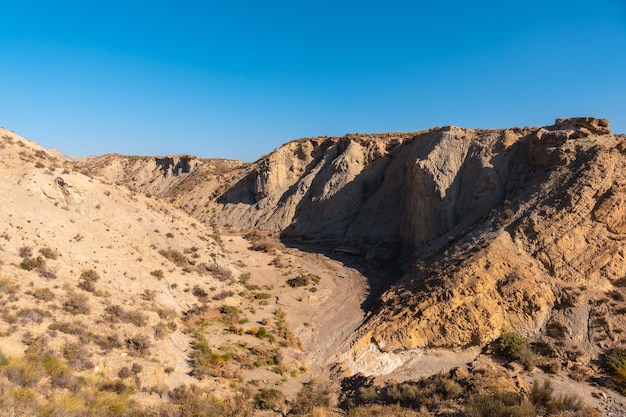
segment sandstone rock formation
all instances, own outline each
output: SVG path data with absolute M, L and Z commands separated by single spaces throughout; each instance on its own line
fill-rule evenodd
M 621 307 L 596 304 L 596 300 L 619 288 L 614 283 L 626 273 L 624 254 L 624 182 L 626 139 L 611 134 L 608 120 L 591 118 L 566 118 L 544 128 L 484 130 L 447 127 L 409 134 L 349 135 L 339 138 L 321 137 L 290 142 L 252 164 L 231 164 L 217 183 L 206 167 L 211 160 L 201 161 L 187 172 L 173 172 L 169 181 L 155 181 L 145 190 L 160 186 L 164 194 L 198 218 L 217 226 L 243 230 L 258 229 L 279 233 L 283 240 L 303 239 L 349 247 L 370 257 L 403 265 L 407 274 L 387 290 L 358 334 L 346 345 L 356 356 L 372 344 L 384 352 L 421 348 L 482 346 L 495 339 L 503 328 L 514 328 L 529 335 L 544 333 L 547 323 L 556 320 L 569 324 L 569 335 L 591 353 L 620 339 L 612 330 L 626 325 L 620 317 L 605 331 L 589 324 L 595 314 L 607 314 Z M 195 181 L 191 187 L 187 179 L 194 175 Z

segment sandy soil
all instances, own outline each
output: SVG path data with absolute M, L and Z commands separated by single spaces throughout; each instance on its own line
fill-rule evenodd
M 366 315 L 362 307 L 369 294 L 370 288 L 367 277 L 339 259 L 334 259 L 324 254 L 307 252 L 299 249 L 286 247 L 279 242 L 274 241 L 276 249 L 268 252 L 251 251 L 250 242 L 238 235 L 223 235 L 222 239 L 226 255 L 234 265 L 238 266 L 243 273 L 249 272 L 251 276 L 251 283 L 262 287 L 271 288 L 274 298 L 266 309 L 257 315 L 269 314 L 272 309 L 280 308 L 288 313 L 287 322 L 289 327 L 302 343 L 305 351 L 301 358 L 314 374 L 326 374 L 330 365 L 335 361 L 340 348 L 349 336 L 361 323 Z M 287 279 L 295 277 L 301 274 L 308 274 L 320 277 L 319 285 L 293 288 L 286 284 Z M 315 293 L 310 290 L 316 288 Z

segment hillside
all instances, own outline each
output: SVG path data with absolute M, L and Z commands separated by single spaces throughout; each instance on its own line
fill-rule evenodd
M 215 161 L 198 163 L 185 174 L 164 173 L 159 183 L 170 200 L 207 223 L 235 230 L 258 229 L 278 233 L 284 242 L 308 241 L 346 246 L 348 251 L 402 266 L 408 274 L 380 300 L 394 310 L 403 305 L 404 325 L 398 317 L 391 322 L 384 306 L 379 306 L 380 326 L 373 317 L 368 323 L 378 347 L 385 350 L 482 345 L 495 339 L 502 328 L 522 329 L 529 334 L 539 331 L 550 319 L 553 308 L 575 292 L 576 285 L 592 283 L 594 288 L 612 289 L 612 283 L 625 275 L 621 252 L 621 205 L 623 136 L 611 136 L 607 121 L 599 119 L 558 119 L 555 125 L 539 129 L 476 130 L 447 127 L 414 134 L 352 135 L 341 138 L 315 138 L 289 143 L 249 166 L 232 164 L 219 186 L 208 169 Z M 429 307 L 443 303 L 448 314 L 445 319 L 436 311 L 431 311 L 441 324 L 429 322 Z M 189 191 L 189 177 L 212 178 Z M 421 319 L 405 314 L 406 310 L 415 310 Z M 598 344 L 587 339 L 589 351 Z M 488 322 L 481 310 L 490 311 Z M 577 341 L 586 330 L 578 329 Z M 145 163 L 141 169 L 155 169 Z
M 271 407 L 284 407 L 283 394 L 292 399 L 326 359 L 304 354 L 313 343 L 318 349 L 336 344 L 330 334 L 318 335 L 318 327 L 330 318 L 335 300 L 327 295 L 364 285 L 358 273 L 332 260 L 276 245 L 272 254 L 249 250 L 250 242 L 239 236 L 219 236 L 214 230 L 164 201 L 81 173 L 74 162 L 63 160 L 32 142 L 3 129 L 0 133 L 0 188 L 3 195 L 0 240 L 0 415 L 116 416 L 121 415 L 182 415 L 189 406 L 212 415 L 250 415 L 264 399 L 253 397 L 280 388 L 282 394 Z M 342 317 L 342 324 L 356 327 L 363 317 L 359 307 L 364 290 L 342 300 L 356 312 L 352 318 Z M 288 278 L 314 276 L 316 293 L 306 288 L 292 288 L 284 284 Z M 344 274 L 344 280 L 333 279 Z
M 574 394 L 602 413 L 626 411 L 616 391 L 626 389 L 620 372 L 626 375 L 624 231 L 626 136 L 612 134 L 606 119 L 570 118 L 545 127 L 488 130 L 447 127 L 418 132 L 303 139 L 288 143 L 251 164 L 183 155 L 163 157 L 107 155 L 80 161 L 62 161 L 34 143 L 2 131 L 3 195 L 9 196 L 3 208 L 2 274 L 6 299 L 0 353 L 16 359 L 42 338 L 59 357 L 70 343 L 86 343 L 93 366 L 75 370 L 77 376 L 97 370 L 93 387 L 121 381 L 128 386 L 128 398 L 146 407 L 169 407 L 176 413 L 175 391 L 199 383 L 206 407 L 222 407 L 219 415 L 297 411 L 311 378 L 342 383 L 328 399 L 342 408 L 323 408 L 322 415 L 361 413 L 433 413 L 437 415 L 496 415 L 477 412 L 481 400 L 551 416 L 559 403 L 564 415 L 596 415 L 590 407 L 554 396 L 541 403 L 535 396 L 542 380 L 551 381 L 555 393 Z M 135 382 L 117 376 L 130 357 L 143 369 Z M 243 396 L 252 409 L 224 411 L 232 395 Z M 47 397 L 61 395 L 44 383 L 47 377 L 29 388 Z M 77 334 L 62 331 L 75 322 L 97 329 Z M 98 348 L 98 336 L 118 337 L 118 345 Z M 492 387 L 497 385 L 517 396 L 511 405 Z M 72 311 L 75 296 L 89 306 L 89 312 Z M 133 352 L 137 341 L 146 343 L 151 354 Z M 391 411 L 391 404 L 402 404 L 404 411 Z

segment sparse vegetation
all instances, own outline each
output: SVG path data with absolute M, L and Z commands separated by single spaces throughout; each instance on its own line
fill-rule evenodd
M 39 248 L 39 252 L 43 257 L 47 259 L 56 260 L 59 256 L 58 252 L 48 247 L 45 247 L 40 249 Z
M 280 391 L 276 389 L 270 388 L 262 388 L 254 397 L 255 401 L 258 407 L 262 410 L 281 410 L 285 408 L 285 399 L 284 394 Z
M 522 395 L 514 392 L 497 392 L 493 394 L 481 394 L 472 396 L 465 410 L 470 417 L 508 417 L 512 416 L 519 417 L 531 417 L 535 416 L 536 412 L 535 406 Z
M 518 361 L 523 365 L 526 370 L 531 370 L 537 365 L 537 359 L 535 353 L 530 348 L 524 338 L 513 332 L 509 331 L 503 331 L 497 341 L 497 346 L 498 352 L 508 359 Z
M 38 288 L 34 290 L 32 294 L 34 298 L 44 301 L 51 301 L 55 298 L 55 294 L 49 288 L 45 287 L 41 288 Z
M 87 296 L 83 294 L 71 291 L 67 291 L 66 295 L 62 305 L 64 310 L 72 314 L 89 314 L 91 310 L 88 300 Z
M 159 280 L 160 280 L 164 278 L 164 274 L 162 270 L 158 269 L 160 270 L 154 270 L 150 272 L 150 276 L 151 275 Z
M 81 273 L 80 278 L 78 285 L 78 288 L 90 292 L 95 292 L 96 289 L 95 284 L 100 278 L 99 274 L 95 270 L 91 269 L 90 270 L 86 270 Z
M 117 305 L 112 305 L 105 308 L 105 312 L 108 314 L 109 320 L 114 321 L 119 320 L 123 322 L 130 323 L 138 327 L 142 327 L 146 325 L 147 321 L 147 317 L 144 313 L 139 310 L 126 310 L 121 307 Z
M 171 262 L 177 266 L 183 268 L 193 264 L 179 251 L 174 249 L 170 248 L 166 250 L 160 250 L 159 253 Z
M 570 378 L 594 382 L 599 404 L 622 409 L 607 387 L 626 393 L 626 318 L 626 278 L 615 279 L 623 274 L 621 225 L 608 225 L 612 243 L 606 253 L 598 246 L 587 252 L 599 255 L 595 270 L 575 263 L 565 269 L 560 254 L 550 252 L 555 236 L 546 239 L 538 228 L 568 202 L 554 190 L 544 213 L 537 215 L 514 186 L 518 181 L 531 183 L 539 205 L 544 189 L 535 180 L 564 174 L 570 166 L 542 169 L 529 160 L 526 138 L 507 146 L 509 154 L 497 163 L 509 163 L 521 151 L 522 161 L 514 165 L 501 202 L 476 225 L 466 225 L 455 210 L 452 231 L 437 230 L 438 243 L 424 242 L 429 256 L 412 265 L 411 240 L 397 247 L 363 239 L 355 244 L 360 250 L 314 252 L 317 239 L 297 241 L 301 224 L 295 224 L 293 242 L 260 227 L 241 240 L 236 233 L 241 224 L 226 225 L 219 218 L 219 204 L 230 199 L 229 181 L 249 181 L 258 165 L 239 165 L 242 172 L 208 171 L 198 158 L 198 174 L 177 178 L 165 187 L 141 164 L 155 161 L 148 157 L 123 158 L 124 176 L 104 175 L 93 163 L 116 167 L 117 155 L 85 163 L 80 174 L 71 161 L 57 163 L 27 142 L 17 144 L 35 177 L 23 169 L 13 182 L 27 188 L 31 199 L 33 183 L 45 190 L 61 169 L 78 192 L 86 191 L 84 204 L 48 196 L 41 205 L 56 218 L 21 213 L 8 206 L 2 213 L 4 230 L 0 236 L 0 344 L 10 355 L 0 354 L 0 415 L 48 417 L 167 417 L 283 415 L 315 417 L 364 416 L 597 416 L 574 395 L 559 396 L 549 382 L 551 378 L 566 386 Z M 425 378 L 394 382 L 394 378 L 410 377 L 409 366 L 386 378 L 357 376 L 341 380 L 341 387 L 309 378 L 325 360 L 324 349 L 331 351 L 348 335 L 343 327 L 330 335 L 326 324 L 336 319 L 334 330 L 348 320 L 348 305 L 339 304 L 353 295 L 359 293 L 356 317 L 371 317 L 359 330 L 363 336 L 390 311 L 398 322 L 429 326 L 429 317 L 419 316 L 424 305 L 460 321 L 428 328 L 443 338 L 476 330 L 473 306 L 452 299 L 469 294 L 478 305 L 483 294 L 495 300 L 493 322 L 516 326 L 529 337 L 507 330 L 473 364 Z M 405 134 L 353 135 L 333 139 L 332 145 L 368 146 L 368 158 L 386 155 L 415 138 Z M 547 258 L 522 273 L 520 263 L 497 260 L 504 250 L 490 244 L 501 233 L 496 226 L 508 227 L 504 236 Z M 589 192 L 589 208 L 597 212 L 594 225 L 604 224 L 600 206 L 620 190 L 604 182 L 602 192 Z M 375 169 L 349 184 L 364 201 L 380 186 Z M 587 227 L 583 233 L 556 242 L 585 252 Z M 306 160 L 293 158 L 293 175 L 310 171 L 308 148 L 302 148 Z M 188 190 L 201 181 L 208 191 L 178 198 L 176 186 Z M 480 259 L 480 268 L 463 271 L 465 255 Z M 411 329 L 394 329 L 401 343 L 412 340 Z M 523 323 L 530 317 L 546 325 L 535 333 Z M 449 194 L 460 204 L 465 198 L 466 179 L 459 177 L 461 195 Z M 406 277 L 397 282 L 393 263 L 400 260 Z M 486 340 L 482 334 L 468 334 L 472 348 Z M 473 153 L 483 159 L 480 141 L 472 141 Z M 547 381 L 529 383 L 528 375 L 544 375 Z M 490 287 L 490 272 L 498 273 L 495 292 Z M 198 217 L 192 225 L 179 208 Z M 322 139 L 312 144 L 316 153 L 324 150 Z M 191 377 L 196 378 L 192 386 L 175 386 Z M 545 301 L 540 293 L 546 287 L 554 293 Z M 374 339 L 382 344 L 389 334 L 375 334 Z M 363 273 L 363 286 L 349 286 Z M 594 245 L 604 245 L 599 236 L 589 236 Z M 547 373 L 526 373 L 537 365 Z M 578 269 L 590 272 L 584 281 L 577 273 Z M 518 290 L 517 281 L 534 288 Z M 215 219 L 212 230 L 205 227 L 208 219 Z M 123 217 L 106 218 L 119 209 Z M 345 244 L 337 239 L 319 245 Z M 609 176 L 619 183 L 619 170 Z M 399 227 L 391 221 L 390 236 Z M 49 170 L 32 170 L 35 163 Z M 332 369 L 336 376 L 347 369 Z

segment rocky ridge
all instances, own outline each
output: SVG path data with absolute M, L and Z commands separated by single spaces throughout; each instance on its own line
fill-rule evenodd
M 620 342 L 620 331 L 626 325 L 618 315 L 605 330 L 593 325 L 594 317 L 605 317 L 620 308 L 619 302 L 605 302 L 607 293 L 621 290 L 615 282 L 625 275 L 623 236 L 624 136 L 612 135 L 607 120 L 591 118 L 566 118 L 546 127 L 487 130 L 447 127 L 409 134 L 349 135 L 339 138 L 321 137 L 290 142 L 252 164 L 241 164 L 226 173 L 221 183 L 177 191 L 178 184 L 171 183 L 166 190 L 182 208 L 200 200 L 189 212 L 219 227 L 243 230 L 258 229 L 278 233 L 283 241 L 312 241 L 344 247 L 373 259 L 402 265 L 406 275 L 398 282 L 387 281 L 388 288 L 357 334 L 347 341 L 344 360 L 349 361 L 368 351 L 393 352 L 425 348 L 465 349 L 490 343 L 505 329 L 515 329 L 529 336 L 539 336 L 555 321 L 568 327 L 568 340 L 580 344 L 588 357 Z

